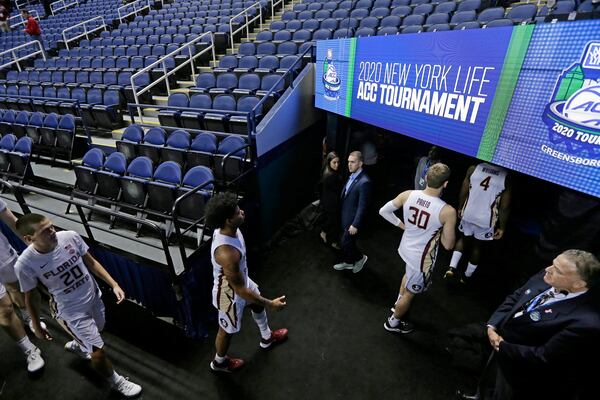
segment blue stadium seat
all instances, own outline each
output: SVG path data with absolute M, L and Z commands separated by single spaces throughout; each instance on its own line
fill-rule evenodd
M 248 119 L 247 115 L 236 115 L 231 116 L 229 120 L 229 130 L 233 133 L 244 134 L 248 133 Z M 257 96 L 245 96 L 240 98 L 237 102 L 236 111 L 245 112 L 249 112 L 253 110 L 258 104 L 260 100 Z M 255 115 L 258 123 L 262 117 L 262 106 L 258 106 L 255 111 Z
M 475 21 L 477 17 L 476 11 L 472 10 L 468 10 L 470 11 L 463 11 L 455 12 L 451 19 L 450 23 L 453 24 L 461 24 L 467 22 Z
M 160 152 L 161 148 L 165 146 L 166 140 L 167 135 L 164 129 L 159 127 L 155 127 L 148 130 L 145 134 L 142 142 L 138 146 L 138 152 L 139 156 L 144 156 L 151 160 L 153 164 L 157 164 L 160 160 Z
M 246 159 L 247 151 L 246 142 L 241 136 L 228 136 L 220 142 L 215 155 L 214 156 L 214 161 L 215 165 L 214 169 L 215 173 L 215 177 L 219 180 L 228 181 L 233 180 L 243 173 L 247 166 Z
M 151 159 L 147 157 L 141 156 L 136 158 L 128 165 L 126 175 L 122 176 L 120 180 L 121 191 L 120 202 L 122 202 L 138 208 L 142 208 L 146 206 L 147 189 L 147 183 L 151 180 L 153 173 L 153 165 Z
M 214 187 L 213 183 L 214 177 L 212 170 L 206 166 L 199 165 L 192 168 L 184 175 L 181 186 L 179 187 L 177 195 L 179 197 L 195 188 L 201 187 L 201 189 L 182 200 L 179 204 L 177 211 L 177 215 L 182 218 L 192 221 L 200 220 L 204 216 L 205 204 L 207 200 L 211 197 Z
M 175 201 L 178 187 L 181 183 L 182 175 L 182 166 L 176 162 L 172 161 L 165 161 L 156 168 L 152 177 L 152 181 L 147 183 L 148 199 L 148 208 L 166 215 L 170 215 Z M 167 237 L 170 232 L 170 228 L 167 224 Z
M 181 110 L 173 109 L 163 109 L 159 111 L 158 118 L 161 125 L 166 126 L 170 126 L 174 127 L 181 126 L 180 116 L 181 114 Z M 174 107 L 187 108 L 189 105 L 189 99 L 186 93 L 172 93 L 168 99 L 167 106 Z
M 222 94 L 215 97 L 213 101 L 213 112 L 207 113 L 204 116 L 204 124 L 207 130 L 226 132 L 228 131 L 228 121 L 230 117 L 229 111 L 234 111 L 236 108 L 236 103 L 235 99 L 232 95 Z
M 190 129 L 203 129 L 203 120 L 205 111 L 199 110 L 186 110 L 181 113 L 180 119 L 182 127 Z M 212 99 L 210 95 L 206 94 L 195 94 L 190 98 L 190 102 L 189 107 L 193 109 L 202 109 L 204 110 L 212 108 Z
M 533 4 L 521 4 L 511 8 L 506 14 L 506 18 L 511 20 L 515 23 L 529 22 L 534 18 L 537 12 L 537 6 Z
M 485 25 L 486 28 L 496 27 L 513 26 L 514 24 L 512 20 L 505 18 L 502 19 L 492 20 Z
M 480 9 L 481 5 L 481 0 L 462 0 L 458 5 L 457 11 L 459 12 L 464 11 L 477 11 Z
M 173 161 L 178 163 L 179 165 L 184 166 L 186 161 L 186 153 L 190 146 L 190 135 L 186 130 L 178 129 L 170 134 L 166 142 L 166 147 L 161 148 L 161 161 Z
M 132 124 L 127 127 L 124 132 L 120 140 L 116 142 L 117 151 L 123 154 L 128 162 L 132 160 L 138 156 L 137 151 L 137 145 L 142 142 L 144 134 L 143 130 L 140 126 L 136 124 Z
M 74 171 L 76 176 L 76 180 L 74 190 L 76 191 L 94 195 L 97 187 L 97 178 L 96 180 L 97 173 L 103 166 L 105 159 L 105 154 L 100 148 L 93 148 L 86 152 L 82 160 L 82 164 L 74 167 Z
M 95 173 L 98 184 L 96 192 L 96 195 L 105 198 L 113 200 L 117 200 L 120 194 L 120 178 L 125 174 L 127 167 L 127 161 L 125 155 L 119 152 L 112 152 L 106 159 L 101 170 L 100 170 Z
M 493 7 L 484 10 L 480 13 L 477 19 L 477 21 L 481 24 L 485 24 L 490 21 L 504 18 L 504 8 L 500 7 Z
M 18 180 L 22 183 L 26 176 L 32 174 L 29 164 L 32 152 L 32 139 L 26 136 L 19 138 L 15 144 L 14 149 L 7 154 L 10 165 L 10 175 Z
M 191 169 L 196 166 L 204 166 L 209 168 L 213 166 L 213 159 L 217 149 L 217 138 L 213 133 L 203 132 L 197 135 L 192 141 L 190 148 L 187 154 L 187 167 Z

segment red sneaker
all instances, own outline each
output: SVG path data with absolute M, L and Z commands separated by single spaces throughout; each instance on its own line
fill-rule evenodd
M 233 372 L 239 369 L 244 365 L 244 360 L 237 358 L 231 358 L 226 355 L 226 359 L 223 363 L 219 363 L 215 360 L 211 361 L 210 366 L 211 370 L 218 372 L 226 372 L 228 373 Z
M 272 330 L 271 337 L 268 339 L 261 339 L 260 343 L 260 347 L 264 349 L 270 348 L 272 346 L 280 343 L 286 340 L 288 335 L 288 329 L 284 328 L 283 328 L 273 331 Z

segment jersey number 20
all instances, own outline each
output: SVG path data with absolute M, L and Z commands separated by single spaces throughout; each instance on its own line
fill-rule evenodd
M 65 286 L 69 286 L 72 284 L 83 275 L 83 273 L 77 264 L 75 267 L 68 271 L 60 275 L 61 280 L 62 279 Z
M 409 211 L 412 213 L 408 219 L 408 222 L 422 229 L 426 229 L 427 227 L 430 216 L 430 213 L 427 212 L 416 207 L 409 207 Z

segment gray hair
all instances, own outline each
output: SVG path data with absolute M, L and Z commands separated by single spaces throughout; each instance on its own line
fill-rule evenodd
M 586 282 L 588 288 L 595 286 L 600 285 L 600 261 L 591 253 L 586 251 L 571 249 L 563 252 L 562 255 L 575 264 L 578 273 L 582 280 Z

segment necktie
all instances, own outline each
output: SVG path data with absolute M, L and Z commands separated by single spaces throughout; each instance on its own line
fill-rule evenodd
M 550 290 L 539 295 L 534 298 L 525 304 L 525 308 L 527 312 L 531 312 L 534 309 L 541 306 L 542 305 L 547 301 L 555 296 L 554 290 L 550 289 Z

